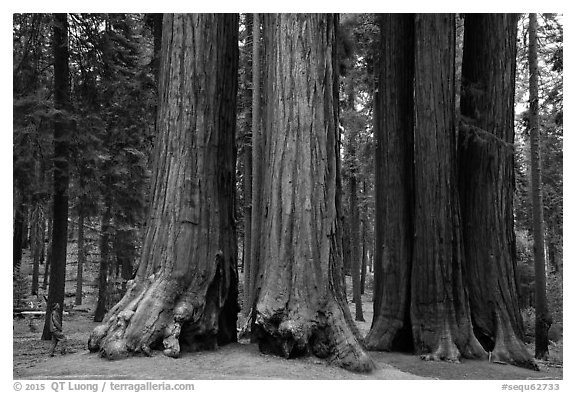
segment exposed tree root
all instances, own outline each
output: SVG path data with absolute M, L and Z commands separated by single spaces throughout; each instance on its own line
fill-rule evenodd
M 344 309 L 333 299 L 326 306 L 314 312 L 300 308 L 294 312 L 284 309 L 271 311 L 263 307 L 259 307 L 255 317 L 254 332 L 262 352 L 275 354 L 287 358 L 293 358 L 312 354 L 320 358 L 325 358 L 333 364 L 355 372 L 370 372 L 374 367 L 374 363 L 364 351 L 353 330 L 347 321 Z
M 214 350 L 220 344 L 236 341 L 235 321 L 229 320 L 239 312 L 237 308 L 226 303 L 230 282 L 226 283 L 222 268 L 222 264 L 218 262 L 218 267 L 208 283 L 205 277 L 194 277 L 186 288 L 182 283 L 182 279 L 161 275 L 157 278 L 153 275 L 147 279 L 132 284 L 123 299 L 106 316 L 105 323 L 95 328 L 90 337 L 88 345 L 91 352 L 99 351 L 102 356 L 112 360 L 124 358 L 132 354 L 150 355 L 152 349 L 163 349 L 165 356 L 178 357 L 182 351 Z M 220 323 L 234 324 L 233 336 L 227 331 L 231 328 Z M 232 316 L 221 316 L 222 310 L 228 308 Z
M 450 362 L 459 363 L 460 361 L 461 353 L 455 343 L 451 332 L 447 322 L 445 322 L 439 338 L 438 336 L 437 341 L 437 347 L 433 352 L 429 353 L 421 354 L 421 359 L 428 361 L 446 361 Z
M 479 342 L 473 334 L 470 323 L 463 323 L 463 329 L 459 330 L 456 324 L 451 324 L 445 319 L 439 329 L 426 331 L 424 334 L 420 333 L 419 342 L 414 344 L 422 360 L 431 361 L 443 361 L 459 363 L 461 358 L 476 359 L 484 359 L 488 358 L 488 354 L 482 347 Z
M 386 351 L 401 350 L 399 351 L 411 350 L 413 346 L 410 328 L 406 326 L 405 322 L 397 319 L 398 318 L 388 318 L 384 316 L 377 316 L 373 322 L 371 328 L 364 341 L 367 349 L 378 351 Z
M 529 353 L 524 343 L 516 335 L 509 320 L 506 318 L 500 316 L 500 313 L 496 312 L 496 333 L 494 349 L 491 354 L 491 360 L 510 364 L 534 370 L 539 370 L 539 368 L 533 357 Z

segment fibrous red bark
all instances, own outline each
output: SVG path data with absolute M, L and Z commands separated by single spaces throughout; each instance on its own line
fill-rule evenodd
M 103 356 L 113 359 L 140 352 L 148 355 L 153 348 L 162 348 L 167 356 L 177 357 L 183 351 L 210 349 L 236 340 L 237 295 L 236 248 L 234 216 L 235 115 L 238 54 L 237 49 L 238 15 L 189 14 L 179 15 L 166 14 L 163 23 L 160 89 L 160 104 L 157 123 L 152 199 L 140 265 L 122 300 L 108 312 L 104 323 L 94 330 L 89 341 L 90 351 L 100 351 Z

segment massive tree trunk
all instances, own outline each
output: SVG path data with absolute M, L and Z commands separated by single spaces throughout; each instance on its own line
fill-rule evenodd
M 252 308 L 256 297 L 257 285 L 261 263 L 260 246 L 256 240 L 261 238 L 262 234 L 262 222 L 264 214 L 263 208 L 262 195 L 264 163 L 263 159 L 264 155 L 265 142 L 264 133 L 261 126 L 261 76 L 260 35 L 261 23 L 259 13 L 253 14 L 252 55 L 252 169 L 251 204 L 251 239 L 255 240 L 251 242 L 249 278 L 247 284 L 249 293 L 248 300 L 251 309 Z
M 410 314 L 415 351 L 428 359 L 458 361 L 461 356 L 469 358 L 483 357 L 487 354 L 473 334 L 468 298 L 463 283 L 463 253 L 458 201 L 456 189 L 456 146 L 454 94 L 455 90 L 454 80 L 455 20 L 452 14 L 418 14 L 415 19 L 414 139 L 415 191 L 413 263 L 411 281 L 411 307 Z
M 546 295 L 546 279 L 544 241 L 544 221 L 543 216 L 541 171 L 539 123 L 538 79 L 537 34 L 537 15 L 532 13 L 529 16 L 529 50 L 528 54 L 529 72 L 529 119 L 530 141 L 531 181 L 531 191 L 534 244 L 535 294 L 536 311 L 535 332 L 535 357 L 539 359 L 548 359 L 548 330 L 551 324 L 551 320 L 548 309 Z
M 414 177 L 413 158 L 413 89 L 414 67 L 414 16 L 407 14 L 401 15 L 385 14 L 380 19 L 381 35 L 381 65 L 379 71 L 379 86 L 376 93 L 375 102 L 376 165 L 375 172 L 376 213 L 375 228 L 374 293 L 374 316 L 370 332 L 366 338 L 368 348 L 381 350 L 408 349 L 412 347 L 411 325 L 409 315 L 413 236 L 414 232 L 413 223 Z
M 88 348 L 112 359 L 140 352 L 147 354 L 154 348 L 163 348 L 166 355 L 176 357 L 184 350 L 210 349 L 236 340 L 237 297 L 236 246 L 234 219 L 235 118 L 238 54 L 237 49 L 238 15 L 180 14 L 164 16 L 161 64 L 160 99 L 151 204 L 146 234 L 139 268 L 123 299 L 108 312 L 104 323 L 92 332 Z
M 253 111 L 252 107 L 254 90 L 252 73 L 253 61 L 253 32 L 254 26 L 252 14 L 246 14 L 246 22 L 247 36 L 246 41 L 247 65 L 245 73 L 245 85 L 253 88 L 245 88 L 245 104 L 247 108 L 246 119 L 244 123 L 244 143 L 245 149 L 243 157 L 244 170 L 243 179 L 244 203 L 244 233 L 243 262 L 244 282 L 243 315 L 248 316 L 252 307 L 251 253 L 252 245 L 252 133 Z
M 67 249 L 69 169 L 68 159 L 69 131 L 69 122 L 64 113 L 59 113 L 54 123 L 54 154 L 53 165 L 54 169 L 53 220 L 52 228 L 50 279 L 48 297 L 47 310 L 51 310 L 54 304 L 58 303 L 63 307 L 65 284 L 65 274 Z M 69 107 L 69 78 L 68 25 L 67 14 L 54 14 L 53 35 L 54 69 L 54 106 L 57 111 L 66 111 Z M 51 340 L 50 323 L 51 312 L 47 312 L 42 336 L 43 340 Z
M 517 17 L 513 14 L 466 14 L 465 21 L 462 80 L 461 107 L 462 120 L 459 131 L 459 191 L 461 206 L 466 279 L 475 334 L 486 350 L 492 352 L 492 359 L 532 368 L 535 364 L 523 342 L 523 328 L 518 299 L 513 208 L 514 170 L 514 106 Z
M 264 37 L 267 62 L 265 74 L 267 93 L 265 113 L 265 127 L 268 139 L 263 186 L 265 216 L 260 240 L 262 281 L 253 314 L 255 319 L 254 333 L 261 351 L 280 355 L 289 358 L 311 353 L 350 370 L 370 371 L 374 364 L 362 349 L 346 303 L 343 288 L 342 263 L 338 223 L 338 202 L 336 197 L 338 140 L 337 135 L 337 99 L 335 66 L 335 33 L 337 18 L 331 15 L 294 14 L 265 14 L 264 19 Z

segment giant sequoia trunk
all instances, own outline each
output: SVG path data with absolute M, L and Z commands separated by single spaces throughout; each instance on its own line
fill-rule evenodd
M 262 181 L 264 166 L 263 161 L 265 141 L 265 137 L 261 125 L 261 87 L 260 78 L 261 74 L 260 37 L 261 19 L 259 13 L 253 14 L 252 37 L 252 139 L 252 175 L 251 198 L 251 226 L 250 260 L 249 279 L 247 279 L 248 301 L 252 309 L 256 293 L 256 283 L 258 276 L 261 263 L 260 252 L 260 248 L 257 239 L 260 239 L 262 227 L 263 214 L 262 203 Z
M 54 188 L 52 213 L 53 217 L 52 226 L 50 276 L 47 310 L 51 310 L 54 303 L 59 303 L 62 308 L 64 299 L 67 244 L 68 216 L 69 156 L 69 122 L 61 112 L 54 122 L 54 151 L 53 164 Z M 69 78 L 68 25 L 67 14 L 54 14 L 53 37 L 54 67 L 54 105 L 56 110 L 65 112 L 69 107 Z M 43 340 L 51 340 L 50 323 L 51 312 L 47 312 L 42 336 Z
M 374 303 L 374 316 L 370 332 L 365 339 L 368 348 L 381 350 L 408 349 L 412 347 L 411 329 L 409 316 L 413 234 L 413 185 L 414 179 L 413 156 L 413 96 L 414 42 L 414 15 L 406 15 L 383 14 L 380 21 L 381 33 L 381 65 L 379 71 L 379 87 L 376 93 L 375 106 L 376 164 L 375 168 L 376 218 L 375 222 Z
M 514 106 L 517 17 L 513 14 L 467 14 L 465 18 L 461 105 L 462 120 L 459 131 L 459 192 L 461 204 L 466 279 L 475 334 L 487 351 L 491 351 L 493 359 L 533 368 L 535 364 L 523 343 L 523 329 L 518 298 L 513 207 L 514 169 Z
M 264 216 L 262 236 L 259 240 L 261 261 L 259 291 L 253 315 L 255 320 L 254 333 L 261 351 L 274 353 L 288 358 L 310 353 L 351 370 L 366 371 L 372 369 L 373 363 L 360 346 L 343 291 L 342 258 L 339 239 L 338 210 L 336 195 L 338 145 L 337 140 L 337 99 L 334 62 L 336 18 L 332 15 L 288 14 L 265 14 L 264 19 L 264 35 L 266 58 L 266 85 L 265 126 L 267 137 L 265 171 L 263 179 Z
M 91 333 L 89 344 L 90 351 L 100 351 L 103 356 L 113 359 L 140 352 L 147 354 L 154 348 L 163 348 L 166 355 L 176 357 L 184 350 L 210 349 L 236 340 L 237 295 L 236 248 L 233 202 L 235 150 L 234 141 L 238 54 L 237 49 L 238 15 L 185 14 L 181 15 L 165 15 L 163 24 L 160 91 L 152 196 L 146 235 L 139 268 L 123 299 L 108 312 L 104 322 Z
M 244 288 L 243 307 L 243 315 L 248 316 L 252 307 L 252 288 L 251 271 L 252 265 L 251 261 L 252 237 L 252 135 L 253 109 L 252 109 L 254 85 L 252 89 L 248 88 L 245 89 L 244 104 L 247 108 L 246 118 L 244 124 L 244 147 L 243 162 L 244 166 L 243 181 L 244 203 L 244 243 L 242 257 L 243 255 Z M 253 59 L 253 15 L 249 13 L 246 16 L 246 27 L 247 31 L 246 44 L 246 51 L 248 60 L 246 70 L 244 74 L 245 82 L 247 86 L 251 85 L 253 81 L 252 75 Z M 256 93 L 259 94 L 259 88 Z
M 456 361 L 461 357 L 472 358 L 486 356 L 485 352 L 473 333 L 468 300 L 463 281 L 463 251 L 456 183 L 455 159 L 456 147 L 454 93 L 455 20 L 453 15 L 439 14 L 420 14 L 415 17 L 414 142 L 415 192 L 413 262 L 411 280 L 411 305 L 410 314 L 415 350 L 427 358 Z

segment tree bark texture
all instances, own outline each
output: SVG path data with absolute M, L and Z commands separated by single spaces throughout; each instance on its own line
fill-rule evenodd
M 23 196 L 17 191 L 15 193 L 15 197 L 18 201 L 14 210 L 14 221 L 13 244 L 13 272 L 19 272 L 21 263 L 22 255 L 23 242 L 24 224 L 24 214 L 26 210 L 23 200 L 24 200 Z
M 38 295 L 39 283 L 39 269 L 43 254 L 45 227 L 45 219 L 44 208 L 41 202 L 35 202 L 32 215 L 31 226 L 31 250 L 33 266 L 32 279 L 32 289 L 31 291 L 32 295 Z
M 136 257 L 135 239 L 136 235 L 135 230 L 129 227 L 129 224 L 121 224 L 119 229 L 116 230 L 116 235 L 113 242 L 114 252 L 116 260 L 117 276 L 120 276 L 122 285 L 122 291 L 121 295 L 123 296 L 126 290 L 127 282 L 132 278 L 134 261 Z
M 338 223 L 338 203 L 336 196 L 338 142 L 337 137 L 337 105 L 335 87 L 336 77 L 334 63 L 336 17 L 332 15 L 300 14 L 265 14 L 264 19 L 264 45 L 267 59 L 266 80 L 267 95 L 265 113 L 265 126 L 267 142 L 263 188 L 264 211 L 262 236 L 259 241 L 261 256 L 261 287 L 253 313 L 255 320 L 254 332 L 262 352 L 277 354 L 289 358 L 311 353 L 350 370 L 369 371 L 374 365 L 360 345 L 343 290 L 342 263 Z
M 152 69 L 158 86 L 159 84 L 160 60 L 162 41 L 162 35 L 163 15 L 164 14 L 160 13 L 149 14 L 152 19 L 153 46 L 153 50 Z
M 459 207 L 456 189 L 456 157 L 454 61 L 455 41 L 455 19 L 453 14 L 417 14 L 415 18 L 414 141 L 414 161 L 415 171 L 414 248 L 411 282 L 411 305 L 410 314 L 415 351 L 427 359 L 457 361 L 462 357 L 473 358 L 485 357 L 486 353 L 473 334 L 469 304 L 463 281 L 463 254 Z
M 49 275 L 50 267 L 52 259 L 52 227 L 53 227 L 52 223 L 52 219 L 51 208 L 48 214 L 47 225 L 46 223 L 47 231 L 47 239 L 46 256 L 43 279 L 42 287 L 45 291 L 48 287 Z
M 358 160 L 357 155 L 358 131 L 352 121 L 348 127 L 347 134 L 347 144 L 346 148 L 348 156 L 349 175 L 348 184 L 348 204 L 350 250 L 350 263 L 352 282 L 353 301 L 355 305 L 355 321 L 364 321 L 362 306 L 361 289 L 361 271 L 362 267 L 361 263 L 360 236 L 360 214 L 358 198 Z M 347 104 L 349 110 L 355 111 L 355 97 L 354 86 L 350 83 L 347 87 L 348 91 Z
M 77 244 L 78 250 L 78 258 L 77 273 L 76 286 L 75 301 L 75 305 L 82 305 L 83 289 L 83 271 L 86 259 L 85 234 L 84 228 L 85 214 L 84 209 L 80 206 L 78 214 L 78 240 Z M 82 204 L 81 200 L 79 204 Z
M 248 301 L 252 309 L 257 295 L 260 278 L 260 269 L 261 263 L 260 250 L 260 246 L 256 239 L 261 239 L 262 234 L 262 222 L 264 214 L 263 208 L 262 195 L 264 163 L 264 152 L 266 141 L 264 132 L 261 126 L 262 122 L 261 105 L 261 72 L 260 37 L 261 21 L 260 14 L 256 13 L 253 15 L 252 52 L 252 162 L 251 213 L 251 237 L 252 241 L 250 247 L 249 296 Z
M 163 24 L 159 110 L 151 204 L 140 264 L 135 277 L 121 301 L 109 311 L 103 324 L 93 331 L 89 341 L 89 349 L 111 359 L 120 358 L 132 353 L 149 354 L 152 348 L 163 348 L 166 356 L 177 357 L 183 351 L 210 349 L 236 340 L 237 298 L 236 244 L 234 216 L 235 158 L 235 119 L 238 55 L 238 16 L 233 14 L 165 14 Z
M 529 74 L 529 119 L 530 141 L 531 181 L 531 190 L 534 246 L 535 292 L 536 313 L 535 330 L 535 358 L 540 359 L 548 359 L 548 330 L 551 324 L 551 320 L 548 309 L 546 295 L 546 276 L 544 242 L 544 221 L 543 216 L 540 143 L 538 87 L 537 26 L 537 15 L 532 13 L 529 16 L 529 48 L 528 52 Z
M 366 180 L 362 180 L 362 194 L 364 197 L 364 201 L 360 209 L 360 223 L 362 228 L 361 233 L 362 241 L 361 239 L 362 249 L 362 264 L 360 276 L 360 294 L 364 295 L 366 287 L 366 272 L 368 265 L 368 249 L 370 246 L 368 239 L 368 195 L 368 191 L 366 183 Z
M 413 131 L 414 25 L 414 15 L 383 14 L 380 21 L 381 31 L 381 65 L 379 71 L 379 84 L 375 99 L 375 132 L 376 138 L 375 197 L 376 209 L 375 232 L 374 291 L 374 316 L 371 329 L 366 338 L 368 348 L 381 350 L 408 349 L 412 348 L 412 340 L 410 318 L 410 296 L 414 223 L 414 183 L 413 150 L 414 140 Z
M 108 278 L 111 265 L 111 254 L 110 245 L 113 228 L 112 227 L 112 197 L 109 193 L 105 198 L 105 210 L 102 216 L 100 243 L 100 259 L 98 281 L 98 298 L 94 318 L 94 322 L 102 322 L 106 314 L 109 292 Z M 104 181 L 110 185 L 110 181 Z M 108 185 L 107 189 L 111 189 Z
M 492 359 L 532 368 L 536 367 L 523 342 L 523 328 L 518 299 L 518 294 L 513 206 L 514 178 L 514 106 L 517 18 L 516 14 L 466 14 L 465 21 L 462 78 L 461 109 L 462 119 L 460 124 L 458 140 L 459 193 L 462 213 L 463 243 L 465 252 L 465 273 L 475 334 L 486 350 L 492 352 Z
M 355 306 L 355 321 L 364 321 L 362 306 L 361 287 L 361 276 L 362 264 L 360 251 L 360 222 L 358 202 L 357 185 L 357 179 L 355 173 L 352 174 L 349 180 L 349 186 L 351 233 L 351 261 L 353 289 L 353 299 Z M 352 143 L 356 143 L 355 137 Z
M 52 310 L 54 303 L 59 303 L 64 308 L 63 302 L 64 298 L 67 245 L 68 215 L 69 198 L 68 194 L 69 178 L 69 122 L 64 113 L 59 113 L 54 122 L 54 156 L 53 160 L 54 176 L 53 210 L 51 250 L 51 260 L 47 310 Z M 69 108 L 70 87 L 69 82 L 69 76 L 68 25 L 67 14 L 54 14 L 53 28 L 54 76 L 54 105 L 56 110 L 65 111 Z M 47 312 L 42 336 L 43 340 L 51 340 L 50 323 L 50 312 Z
M 361 210 L 361 266 L 360 287 L 360 291 L 361 295 L 365 294 L 365 286 L 367 269 L 368 249 L 367 228 L 368 222 L 366 201 L 365 200 Z M 363 185 L 363 195 L 366 196 L 366 183 L 364 180 Z
M 30 245 L 30 224 L 32 212 L 29 203 L 25 204 L 25 209 L 23 217 L 23 223 L 22 227 L 23 231 L 22 244 L 22 249 L 28 249 Z M 30 200 L 30 198 L 26 199 Z
M 245 211 L 244 212 L 244 241 L 243 254 L 244 287 L 243 310 L 243 315 L 248 316 L 253 304 L 251 272 L 252 268 L 251 258 L 252 242 L 252 178 L 253 174 L 252 161 L 252 144 L 253 104 L 253 89 L 254 91 L 252 67 L 254 67 L 252 58 L 254 54 L 253 49 L 254 42 L 253 37 L 254 22 L 252 14 L 246 14 L 246 27 L 247 31 L 246 48 L 248 62 L 245 73 L 245 85 L 253 88 L 246 88 L 245 99 L 246 105 L 248 109 L 245 123 L 244 124 L 244 144 L 245 150 L 243 155 L 244 167 L 243 182 Z

